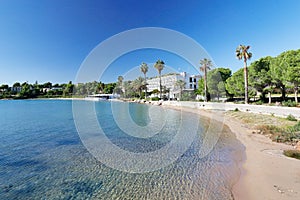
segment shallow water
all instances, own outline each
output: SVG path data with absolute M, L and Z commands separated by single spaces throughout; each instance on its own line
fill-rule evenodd
M 143 173 L 130 173 L 111 168 L 103 164 L 91 155 L 81 141 L 75 127 L 72 112 L 72 101 L 50 100 L 29 100 L 11 101 L 0 101 L 0 199 L 232 199 L 231 188 L 239 175 L 237 164 L 239 154 L 242 150 L 240 144 L 225 126 L 223 132 L 212 152 L 202 158 L 199 154 L 207 124 L 204 120 L 194 122 L 199 125 L 197 136 L 189 138 L 189 132 L 186 133 L 187 138 L 193 140 L 188 149 L 171 164 L 156 170 Z M 149 125 L 152 117 L 168 117 L 159 133 L 150 138 L 142 138 L 130 136 L 120 129 L 114 120 L 109 102 L 95 102 L 95 108 L 100 125 L 111 142 L 126 151 L 143 153 L 155 151 L 170 143 L 175 136 L 176 130 L 180 124 L 183 116 L 187 115 L 193 121 L 194 115 L 173 110 L 164 110 L 154 113 L 148 105 L 118 103 L 116 108 L 122 110 L 124 105 L 128 106 L 133 121 L 141 127 Z M 81 101 L 82 106 L 91 102 Z M 149 117 L 149 112 L 155 115 Z

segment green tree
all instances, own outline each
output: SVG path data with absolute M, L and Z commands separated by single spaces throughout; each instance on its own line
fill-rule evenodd
M 24 99 L 29 98 L 33 97 L 32 96 L 32 86 L 26 82 L 24 82 L 23 84 L 22 82 L 22 86 L 21 84 L 22 88 L 21 91 L 19 95 L 19 98 L 26 98 Z
M 0 87 L 0 89 L 7 90 L 8 90 L 9 86 L 6 84 L 2 84 Z
M 211 96 L 217 97 L 218 101 L 219 99 L 219 97 L 222 96 L 227 95 L 228 92 L 226 91 L 225 84 L 226 80 L 231 76 L 231 70 L 227 68 L 217 68 L 208 72 L 207 78 L 207 82 L 209 90 Z
M 124 98 L 130 97 L 130 95 L 129 95 L 131 92 L 131 86 L 130 81 L 124 81 L 123 83 L 124 95 L 123 93 Z
M 281 97 L 282 101 L 284 101 L 286 97 L 286 80 L 287 64 L 285 61 L 285 53 L 281 53 L 280 55 L 272 59 L 270 65 L 270 75 L 272 78 L 273 84 L 278 88 L 281 90 Z
M 147 64 L 143 62 L 140 67 L 141 71 L 144 75 L 144 80 L 146 84 L 147 82 L 146 75 L 148 71 L 148 65 Z M 145 86 L 145 100 L 147 97 L 147 86 Z
M 248 75 L 247 64 L 247 60 L 248 60 L 252 57 L 252 53 L 248 52 L 250 48 L 250 46 L 240 45 L 236 48 L 236 56 L 239 60 L 243 59 L 244 63 L 244 76 L 245 92 L 245 104 L 248 104 Z
M 112 94 L 113 93 L 115 88 L 117 84 L 115 83 L 108 83 L 107 85 L 106 83 L 103 91 L 104 94 Z
M 136 92 L 137 91 L 139 93 L 139 97 L 141 100 L 142 96 L 142 91 L 146 86 L 146 84 L 143 78 L 142 77 L 138 77 L 137 79 L 133 81 L 133 86 Z
M 100 81 L 98 84 L 97 91 L 99 93 L 103 93 L 103 92 L 105 85 L 105 84 Z
M 57 83 L 52 86 L 57 88 L 61 86 Z
M 22 85 L 18 82 L 15 82 L 13 85 L 13 87 L 20 87 Z
M 270 68 L 272 61 L 273 58 L 269 56 L 262 58 L 257 61 L 253 62 L 249 67 L 249 85 L 256 89 L 256 90 L 262 94 L 261 97 L 263 101 L 265 98 L 265 94 L 268 93 L 269 103 L 270 105 L 271 101 L 271 93 L 273 92 L 274 88 L 274 84 L 271 73 Z
M 73 86 L 72 81 L 69 81 L 69 83 L 65 85 L 64 89 L 63 90 L 63 96 L 69 96 L 73 94 L 74 84 Z
M 156 68 L 158 72 L 159 76 L 159 82 L 160 94 L 160 98 L 162 98 L 162 91 L 161 76 L 161 72 L 164 68 L 165 67 L 165 63 L 161 60 L 160 60 L 156 61 L 156 62 L 154 66 L 154 68 Z
M 231 77 L 226 80 L 226 82 L 225 86 L 228 93 L 234 96 L 243 96 L 245 91 L 244 88 L 244 83 L 243 70 L 242 68 L 240 69 L 234 73 L 233 74 Z
M 50 82 L 45 83 L 43 84 L 43 88 L 50 88 L 51 90 L 52 86 L 52 83 Z
M 212 64 L 211 60 L 210 60 L 206 58 L 205 58 L 201 60 L 200 61 L 200 71 L 204 72 L 204 93 L 205 93 L 204 97 L 206 102 L 208 101 L 208 94 L 207 79 L 207 71 L 211 69 L 212 65 Z
M 182 93 L 182 92 L 186 84 L 186 82 L 182 80 L 178 80 L 175 82 L 175 86 L 178 87 L 179 87 L 180 91 L 180 99 L 181 101 Z
M 116 93 L 121 94 L 124 92 L 122 90 L 124 89 L 123 84 L 124 79 L 123 76 L 118 76 L 118 80 L 115 90 Z
M 76 93 L 75 91 L 75 93 L 78 95 L 87 95 L 87 91 L 86 87 L 84 83 L 78 83 L 75 88 Z
M 296 51 L 295 50 L 291 50 L 286 52 L 286 62 L 288 67 L 287 68 L 287 73 L 286 80 L 290 83 L 292 84 L 294 92 L 295 100 L 296 103 L 298 103 L 298 91 L 300 80 L 300 49 Z
M 159 94 L 159 90 L 158 89 L 154 89 L 152 92 L 152 94 Z
M 204 78 L 200 78 L 202 79 L 199 79 L 198 84 L 198 89 L 196 93 L 202 96 L 206 95 L 205 94 L 204 89 Z
M 5 95 L 9 93 L 8 92 L 9 86 L 5 84 L 2 84 L 0 87 L 0 94 L 1 94 L 0 98 L 5 97 L 3 96 L 7 96 Z

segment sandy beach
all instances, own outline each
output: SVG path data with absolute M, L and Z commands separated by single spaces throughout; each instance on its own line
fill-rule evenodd
M 236 136 L 239 141 L 245 146 L 245 154 L 243 159 L 240 163 L 240 167 L 241 175 L 239 179 L 232 189 L 234 199 L 239 200 L 276 200 L 280 199 L 285 200 L 296 200 L 300 199 L 300 160 L 295 159 L 284 156 L 282 153 L 284 149 L 291 149 L 294 147 L 287 145 L 273 142 L 263 135 L 253 134 L 251 128 L 230 116 L 224 114 L 224 118 L 221 118 L 223 122 L 227 125 Z M 203 116 L 215 119 L 217 115 L 223 115 L 225 111 L 221 111 L 191 108 L 190 106 L 185 106 L 183 102 L 178 105 L 173 105 L 163 104 L 163 106 L 172 108 L 183 109 L 184 111 L 198 113 Z
M 276 200 L 280 199 L 287 200 L 295 200 L 300 198 L 300 160 L 295 159 L 284 156 L 281 152 L 285 149 L 291 149 L 292 147 L 288 145 L 273 142 L 269 139 L 262 135 L 252 134 L 252 130 L 231 117 L 226 117 L 225 122 L 230 128 L 231 130 L 242 143 L 245 147 L 246 156 L 244 161 L 241 165 L 241 175 L 240 179 L 233 188 L 233 194 L 236 200 L 252 200 L 261 199 Z

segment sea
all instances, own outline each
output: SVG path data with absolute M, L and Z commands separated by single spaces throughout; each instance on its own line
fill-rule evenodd
M 134 199 L 138 200 L 147 199 L 185 199 L 222 200 L 233 199 L 232 188 L 240 176 L 239 164 L 242 158 L 243 147 L 226 125 L 222 124 L 211 124 L 211 119 L 205 119 L 197 114 L 151 105 L 123 102 L 115 102 L 105 101 L 95 102 L 80 100 L 0 100 L 0 199 L 107 199 Z M 207 131 L 211 125 L 222 127 L 218 133 Z M 216 134 L 213 141 L 207 145 L 207 137 Z M 89 123 L 89 119 L 96 119 L 97 124 L 93 125 Z

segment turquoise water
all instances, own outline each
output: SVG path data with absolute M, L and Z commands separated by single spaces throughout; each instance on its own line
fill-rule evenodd
M 239 171 L 237 167 L 238 156 L 241 151 L 241 145 L 226 128 L 211 153 L 203 158 L 198 153 L 202 143 L 204 130 L 206 126 L 204 121 L 201 121 L 198 134 L 192 138 L 193 142 L 187 150 L 174 162 L 167 166 L 156 170 L 143 173 L 130 173 L 111 168 L 103 164 L 91 155 L 81 141 L 76 129 L 72 113 L 72 101 L 66 100 L 6 100 L 0 102 L 0 199 L 232 199 L 231 188 L 239 175 Z M 133 137 L 123 132 L 115 122 L 111 110 L 111 104 L 107 102 L 95 102 L 95 108 L 99 123 L 112 143 L 127 151 L 144 153 L 151 152 L 161 148 L 170 142 L 175 135 L 177 125 L 180 124 L 182 115 L 179 111 L 171 110 L 166 110 L 162 112 L 169 116 L 169 122 L 164 124 L 162 131 L 151 138 L 143 138 Z M 149 105 L 117 103 L 120 110 L 125 105 L 129 106 L 131 116 L 134 122 L 142 127 L 150 124 Z M 80 101 L 83 106 L 92 102 Z M 194 115 L 185 113 L 193 120 Z

